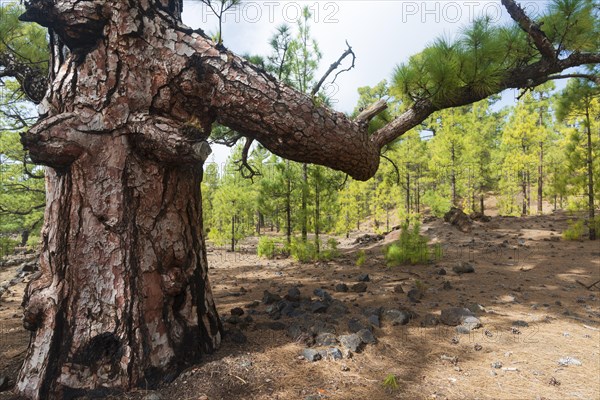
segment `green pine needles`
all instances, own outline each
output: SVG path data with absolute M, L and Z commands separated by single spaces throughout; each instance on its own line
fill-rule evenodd
M 388 267 L 396 266 L 404 264 L 414 264 L 425 263 L 442 258 L 443 252 L 439 244 L 432 246 L 427 245 L 429 240 L 426 236 L 419 234 L 420 224 L 416 222 L 411 225 L 408 222 L 402 225 L 399 239 L 393 243 L 384 248 L 385 257 Z

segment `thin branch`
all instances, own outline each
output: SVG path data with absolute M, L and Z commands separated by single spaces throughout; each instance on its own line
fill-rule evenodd
M 238 141 L 244 136 L 240 135 L 242 134 L 236 133 L 236 135 L 230 138 L 225 137 L 223 138 L 212 139 L 209 144 L 217 144 L 224 145 L 228 147 L 232 147 L 235 146 Z M 233 130 L 229 130 L 228 134 L 229 133 L 233 132 Z
M 393 160 L 392 160 L 388 157 L 382 154 L 380 156 L 390 162 L 395 170 L 397 179 L 396 180 L 396 184 L 399 185 L 400 185 L 400 172 L 398 167 Z
M 342 190 L 344 187 L 348 179 L 349 175 L 347 174 L 345 174 L 345 177 L 342 183 L 338 186 L 338 190 Z
M 548 80 L 555 80 L 562 79 L 577 78 L 586 79 L 596 83 L 600 85 L 600 75 L 592 74 L 587 74 L 573 73 L 571 74 L 555 75 L 547 76 Z
M 339 71 L 335 76 L 332 83 L 337 79 L 337 77 L 340 73 L 349 71 L 355 67 L 356 56 L 348 42 L 346 40 L 347 49 L 340 57 L 337 61 L 331 64 L 329 68 L 313 88 L 311 92 L 311 96 L 315 96 L 318 92 L 325 81 L 329 75 L 341 65 L 341 63 L 347 56 L 352 55 L 352 62 L 350 66 L 346 69 Z
M 248 163 L 248 159 L 249 151 L 254 140 L 254 139 L 250 138 L 246 138 L 246 142 L 242 151 L 242 159 L 237 161 L 236 160 L 236 164 L 240 164 L 238 170 L 241 174 L 244 179 L 249 179 L 253 182 L 253 178 L 262 174 L 255 169 Z
M 18 215 L 22 216 L 31 214 L 34 211 L 45 207 L 45 204 L 42 204 L 34 206 L 25 211 L 7 209 L 0 205 L 0 215 Z
M 543 58 L 549 59 L 551 60 L 557 58 L 557 52 L 551 42 L 538 24 L 537 24 L 528 17 L 523 9 L 513 0 L 501 0 L 501 2 L 507 10 L 513 20 L 518 23 L 521 29 L 528 34 L 533 41 L 536 47 L 540 52 Z

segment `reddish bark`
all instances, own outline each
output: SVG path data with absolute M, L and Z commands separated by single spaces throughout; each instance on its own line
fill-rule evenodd
M 17 392 L 33 399 L 69 398 L 83 393 L 99 395 L 140 386 L 148 387 L 172 378 L 184 368 L 220 345 L 221 329 L 207 278 L 206 252 L 202 232 L 200 188 L 202 164 L 210 151 L 205 141 L 215 120 L 263 143 L 265 147 L 284 158 L 329 166 L 366 181 L 378 169 L 380 148 L 416 125 L 440 107 L 421 101 L 370 138 L 366 124 L 381 104 L 354 121 L 341 114 L 316 105 L 311 98 L 288 88 L 204 36 L 180 24 L 181 0 L 137 0 L 104 2 L 99 0 L 31 0 L 23 19 L 50 27 L 58 37 L 51 62 L 50 88 L 40 105 L 41 121 L 22 138 L 33 159 L 48 166 L 46 222 L 42 234 L 41 275 L 29 285 L 26 291 L 24 325 L 34 333 L 17 384 Z M 506 86 L 513 77 L 517 85 L 541 80 L 549 73 L 593 59 L 576 53 L 566 61 L 548 60 L 507 74 Z M 447 107 L 455 106 L 481 99 L 468 89 Z M 65 58 L 60 43 L 70 48 Z

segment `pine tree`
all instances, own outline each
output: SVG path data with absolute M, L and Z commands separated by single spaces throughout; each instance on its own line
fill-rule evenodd
M 574 144 L 573 155 L 578 147 L 585 149 L 584 162 L 578 162 L 574 156 L 569 157 L 573 169 L 577 169 L 577 165 L 584 165 L 585 189 L 587 196 L 589 239 L 594 241 L 597 237 L 595 217 L 595 199 L 596 195 L 595 176 L 596 154 L 599 138 L 592 134 L 592 126 L 599 115 L 598 100 L 600 96 L 600 89 L 598 85 L 587 80 L 574 78 L 570 80 L 559 98 L 557 112 L 559 119 L 564 120 L 568 118 L 573 125 L 579 129 L 571 135 L 571 143 Z

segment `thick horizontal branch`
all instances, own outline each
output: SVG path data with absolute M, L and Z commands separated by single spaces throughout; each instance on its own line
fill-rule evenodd
M 211 107 L 214 111 L 218 122 L 233 129 L 247 137 L 255 139 L 272 152 L 284 158 L 296 161 L 323 165 L 349 174 L 356 179 L 365 180 L 373 176 L 379 166 L 379 150 L 370 139 L 365 125 L 351 120 L 345 115 L 315 104 L 312 98 L 282 84 L 266 73 L 256 68 L 230 52 L 215 53 L 212 50 L 199 55 L 191 64 L 199 64 L 203 67 L 197 73 L 210 73 L 215 86 L 211 94 Z M 202 87 L 198 87 L 198 91 L 202 91 Z

